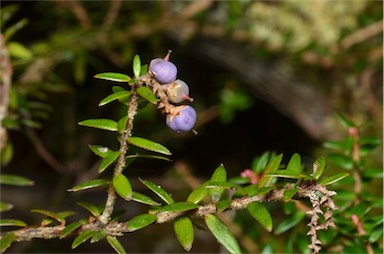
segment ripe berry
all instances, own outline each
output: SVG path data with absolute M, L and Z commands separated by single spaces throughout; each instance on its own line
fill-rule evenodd
M 172 83 L 167 86 L 167 90 L 166 90 L 168 97 L 169 101 L 173 103 L 180 103 L 186 100 L 194 101 L 193 100 L 193 99 L 189 97 L 189 88 L 187 84 L 183 81 L 178 79 Z
M 174 131 L 178 133 L 186 132 L 191 130 L 193 127 L 196 121 L 196 116 L 197 116 L 196 112 L 194 108 L 188 105 L 178 106 L 179 109 L 177 114 L 168 114 L 166 118 L 166 124 Z
M 158 82 L 162 84 L 166 84 L 171 83 L 176 80 L 177 73 L 177 69 L 175 65 L 171 62 L 169 61 L 170 51 L 169 51 L 167 55 L 164 59 L 158 58 L 151 60 L 149 67 L 149 72 Z

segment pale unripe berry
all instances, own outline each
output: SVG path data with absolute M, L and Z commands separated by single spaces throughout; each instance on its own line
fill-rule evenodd
M 194 108 L 188 105 L 178 106 L 181 107 L 181 108 L 176 115 L 170 114 L 167 115 L 166 120 L 166 124 L 174 131 L 178 133 L 186 132 L 192 130 L 196 121 L 196 116 L 197 116 L 196 112 Z
M 173 103 L 180 103 L 186 100 L 194 101 L 193 100 L 193 99 L 189 97 L 189 89 L 188 85 L 183 81 L 178 79 L 173 82 L 174 83 L 169 84 L 166 91 L 168 96 L 169 101 Z
M 170 50 L 164 59 L 158 58 L 151 60 L 149 67 L 149 72 L 158 82 L 162 84 L 166 84 L 171 83 L 175 81 L 177 76 L 177 68 L 173 63 L 169 61 L 170 54 Z

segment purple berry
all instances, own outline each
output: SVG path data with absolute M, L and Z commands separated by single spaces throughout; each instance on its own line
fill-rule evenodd
M 193 100 L 193 99 L 189 97 L 189 89 L 188 85 L 183 81 L 178 79 L 173 82 L 174 83 L 169 84 L 166 91 L 168 96 L 169 101 L 173 103 L 180 103 L 186 100 L 194 101 Z
M 150 73 L 158 82 L 162 84 L 166 84 L 171 83 L 176 80 L 177 73 L 177 69 L 175 65 L 171 62 L 169 60 L 170 54 L 170 50 L 167 55 L 164 59 L 158 58 L 151 60 L 149 67 L 149 71 Z
M 166 120 L 166 124 L 174 131 L 178 133 L 186 132 L 191 130 L 193 128 L 196 121 L 196 116 L 197 116 L 196 112 L 194 108 L 188 105 L 182 105 L 184 106 L 179 106 L 180 109 L 176 115 L 170 114 L 167 115 Z

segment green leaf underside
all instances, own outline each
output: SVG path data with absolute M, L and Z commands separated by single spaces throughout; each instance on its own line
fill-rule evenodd
M 274 173 L 272 172 L 277 171 L 282 159 L 282 153 L 271 160 L 267 165 L 264 171 L 264 173 L 261 179 L 259 180 L 258 185 L 260 187 L 267 187 L 272 185 L 273 179 L 274 177 L 268 174 Z
M 150 140 L 140 137 L 130 137 L 128 141 L 131 144 L 140 148 L 159 153 L 166 155 L 171 155 L 171 153 L 167 148 L 160 144 Z
M 111 151 L 108 147 L 97 145 L 89 145 L 90 150 L 96 154 L 98 156 L 102 158 L 106 158 L 104 157 Z
M 236 184 L 228 182 L 217 182 L 207 181 L 198 188 L 214 189 L 216 188 L 219 189 L 233 189 L 237 190 L 239 194 L 245 195 L 247 194 L 245 190 L 240 186 Z
M 106 238 L 108 242 L 111 246 L 116 252 L 116 253 L 121 254 L 125 254 L 126 252 L 123 246 L 117 238 L 112 236 L 108 235 Z
M 99 230 L 101 231 L 97 231 L 92 237 L 90 241 L 91 243 L 95 243 L 98 242 L 106 237 L 107 233 L 106 234 L 105 230 Z
M 131 80 L 131 78 L 127 75 L 119 73 L 107 72 L 103 73 L 97 74 L 93 77 L 100 79 L 112 81 L 119 82 L 127 82 Z
M 200 188 L 200 187 L 191 192 L 187 199 L 188 202 L 191 202 L 196 204 L 203 200 L 205 197 L 209 195 L 209 190 L 204 188 Z
M 193 225 L 191 221 L 188 217 L 182 217 L 177 219 L 174 223 L 174 229 L 177 239 L 183 248 L 187 251 L 191 249 L 194 239 L 194 230 Z
M 291 200 L 294 195 L 298 192 L 298 189 L 297 188 L 293 188 L 291 189 L 285 190 L 283 195 L 284 197 L 284 202 L 287 202 Z
M 126 159 L 135 158 L 145 158 L 156 159 L 168 161 L 172 161 L 168 158 L 163 156 L 156 155 L 142 154 L 136 154 L 134 155 L 130 155 L 126 156 Z
M 324 172 L 325 168 L 325 158 L 323 157 L 321 157 L 315 161 L 313 165 L 313 177 L 315 177 L 315 179 L 319 179 Z
M 291 158 L 288 164 L 286 169 L 289 170 L 299 172 L 301 171 L 301 158 L 299 154 L 295 153 Z
M 216 168 L 216 169 L 212 175 L 210 180 L 213 182 L 226 182 L 227 178 L 227 173 L 225 167 L 221 164 L 220 166 Z M 224 189 L 220 188 L 213 188 L 209 190 L 212 201 L 217 202 L 221 197 L 224 191 Z
M 131 93 L 130 92 L 125 90 L 126 91 L 121 91 L 114 93 L 111 94 L 106 97 L 100 102 L 98 106 L 103 106 L 108 104 L 116 100 L 127 98 L 129 97 Z
M 15 234 L 13 233 L 6 233 L 5 236 L 4 234 L 0 240 L 0 252 L 3 253 L 9 248 L 13 241 L 15 237 Z
M 11 210 L 13 207 L 13 205 L 12 204 L 0 201 L 0 212 L 7 211 Z
M 74 240 L 71 247 L 74 249 L 92 237 L 98 231 L 87 230 L 85 230 L 79 234 Z
M 81 206 L 87 210 L 94 216 L 96 217 L 100 215 L 103 209 L 103 207 L 97 206 L 94 205 L 89 203 L 83 202 L 78 202 L 80 203 L 76 203 Z
M 344 126 L 349 128 L 351 127 L 355 127 L 355 124 L 343 116 L 342 114 L 338 113 L 337 116 L 341 122 L 342 122 Z
M 144 204 L 150 205 L 153 206 L 157 206 L 161 205 L 160 203 L 156 202 L 147 196 L 143 194 L 136 192 L 133 191 L 132 193 L 131 200 Z
M 158 100 L 155 96 L 150 88 L 145 86 L 142 86 L 136 89 L 137 93 L 143 98 L 149 102 L 155 105 L 157 104 Z
M 13 219 L 0 219 L 0 226 L 14 226 L 25 227 L 27 226 L 25 222 L 19 220 Z
M 219 201 L 216 205 L 216 206 L 218 210 L 218 211 L 222 212 L 229 208 L 231 204 L 231 200 L 221 200 L 223 201 Z
M 14 175 L 6 174 L 0 174 L 0 184 L 12 185 L 23 186 L 31 186 L 35 183 L 31 180 L 27 179 L 27 178 Z
M 70 189 L 67 190 L 73 192 L 84 190 L 85 190 L 102 186 L 108 185 L 110 182 L 109 180 L 103 179 L 95 179 L 85 182 L 81 183 L 77 185 Z
M 320 184 L 325 186 L 328 185 L 332 184 L 341 180 L 350 175 L 348 174 L 350 173 L 339 173 L 341 174 L 337 174 L 329 177 L 321 181 Z
M 103 159 L 100 164 L 98 169 L 99 173 L 101 173 L 106 169 L 113 163 L 114 163 L 117 158 L 118 158 L 120 154 L 119 151 L 110 151 Z
M 60 213 L 51 212 L 51 211 L 37 209 L 33 209 L 32 211 L 31 209 L 31 212 L 38 213 L 42 214 L 54 219 L 55 220 L 56 220 L 61 223 L 65 223 L 65 216 L 64 216 Z
M 117 131 L 117 122 L 113 120 L 109 119 L 88 119 L 78 123 L 79 125 L 89 127 L 105 130 L 110 131 Z
M 138 78 L 140 76 L 141 66 L 141 61 L 139 55 L 135 55 L 133 59 L 133 66 L 132 64 L 133 71 L 135 78 Z
M 288 170 L 278 170 L 274 172 L 268 174 L 268 176 L 279 177 L 286 178 L 299 179 L 301 176 L 301 174 L 296 171 Z
M 161 209 L 161 212 L 179 212 L 191 210 L 196 209 L 199 207 L 197 204 L 190 202 L 178 202 L 176 203 L 175 203 L 165 206 Z
M 174 203 L 174 201 L 170 195 L 163 189 L 159 186 L 149 181 L 144 180 L 140 179 L 140 181 L 152 191 L 164 201 L 168 204 L 170 204 Z
M 296 213 L 292 213 L 294 214 L 290 217 L 284 220 L 276 227 L 275 234 L 280 234 L 287 231 L 298 224 L 305 216 L 305 212 L 301 211 L 297 211 Z
M 270 214 L 266 207 L 261 203 L 257 202 L 252 202 L 254 203 L 250 203 L 247 207 L 247 209 L 252 216 L 269 232 L 271 232 L 273 224 L 272 223 L 272 219 Z
M 123 133 L 126 127 L 126 123 L 127 123 L 128 116 L 125 116 L 123 117 L 119 120 L 117 124 L 118 131 L 121 135 Z
M 224 223 L 218 218 L 214 215 L 213 214 L 209 214 L 205 216 L 205 221 L 207 226 L 213 235 L 218 241 L 218 242 L 226 248 L 230 253 L 234 254 L 234 253 L 238 254 L 242 253 L 240 248 L 235 238 Z
M 126 200 L 128 200 L 131 198 L 132 194 L 132 188 L 130 183 L 127 177 L 126 177 L 122 174 L 118 174 L 113 177 L 113 185 L 117 194 L 121 197 Z
M 132 232 L 143 228 L 155 222 L 157 219 L 156 215 L 152 214 L 141 214 L 143 215 L 139 215 L 131 219 L 127 224 L 127 230 L 130 232 Z
M 67 236 L 82 225 L 87 223 L 87 220 L 83 219 L 85 220 L 77 221 L 79 222 L 74 222 L 68 225 L 64 228 L 60 234 L 60 239 L 67 237 Z

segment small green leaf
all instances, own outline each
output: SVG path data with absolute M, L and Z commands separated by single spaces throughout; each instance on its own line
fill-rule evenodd
M 101 231 L 97 231 L 92 237 L 90 241 L 90 243 L 94 243 L 98 242 L 102 239 L 103 239 L 107 236 L 107 232 L 106 234 L 105 230 L 99 230 Z
M 119 120 L 117 124 L 118 131 L 121 135 L 123 133 L 126 127 L 128 117 L 126 116 L 123 117 Z
M 188 217 L 182 217 L 177 219 L 174 223 L 174 230 L 177 238 L 182 247 L 187 251 L 190 251 L 190 248 L 191 250 L 194 239 L 194 230 L 193 225 L 191 221 Z
M 291 200 L 294 195 L 298 192 L 298 190 L 295 186 L 295 188 L 285 190 L 283 195 L 284 197 L 284 202 L 287 202 Z
M 167 148 L 160 144 L 150 140 L 140 137 L 130 137 L 128 141 L 131 144 L 138 147 L 151 151 L 156 152 L 167 155 L 171 155 L 171 153 Z
M 312 176 L 316 178 L 314 179 L 319 179 L 323 173 L 325 169 L 325 158 L 323 157 L 321 157 L 315 161 L 313 165 L 313 172 Z
M 126 252 L 123 246 L 117 238 L 109 235 L 106 237 L 108 242 L 111 246 L 116 252 L 116 253 L 121 254 L 125 254 Z
M 216 205 L 218 211 L 222 212 L 229 208 L 231 204 L 231 200 L 223 200 L 219 201 Z
M 157 220 L 157 216 L 153 214 L 142 214 L 133 218 L 129 221 L 127 223 L 127 228 L 128 232 L 132 232 L 143 228 L 153 223 Z
M 205 221 L 207 226 L 213 235 L 218 241 L 218 242 L 226 248 L 230 253 L 234 254 L 234 253 L 238 254 L 242 253 L 240 248 L 235 238 L 224 223 L 218 218 L 214 215 L 213 214 L 209 214 L 205 216 Z
M 172 161 L 169 158 L 161 156 L 156 155 L 142 154 L 133 154 L 135 155 L 130 155 L 126 156 L 126 159 L 137 158 L 147 158 L 163 160 L 168 161 Z
M 104 130 L 113 131 L 117 131 L 117 122 L 109 119 L 87 119 L 89 120 L 85 120 L 78 123 L 79 125 L 89 127 L 96 128 Z
M 301 176 L 297 171 L 287 170 L 278 170 L 268 174 L 268 176 L 278 177 L 285 178 L 299 179 Z
M 137 92 L 141 97 L 145 99 L 151 103 L 156 105 L 158 101 L 158 100 L 155 96 L 150 88 L 145 86 L 142 86 L 136 89 Z
M 7 47 L 10 55 L 13 57 L 26 60 L 31 59 L 33 55 L 31 51 L 23 45 L 19 43 L 15 42 L 12 42 L 8 43 Z
M 265 152 L 259 157 L 257 157 L 253 160 L 252 165 L 252 170 L 253 170 L 258 173 L 260 173 L 265 169 L 270 158 L 271 156 L 271 158 L 275 155 L 269 152 Z
M 113 93 L 106 97 L 100 102 L 98 106 L 103 106 L 110 103 L 111 102 L 115 100 L 117 100 L 127 98 L 129 97 L 131 93 L 130 92 L 125 90 L 126 91 L 122 91 L 114 93 Z
M 127 75 L 119 73 L 107 72 L 106 72 L 104 73 L 97 74 L 93 77 L 100 79 L 112 81 L 119 82 L 128 82 L 132 79 Z
M 299 172 L 301 171 L 301 158 L 299 154 L 295 153 L 291 158 L 288 164 L 286 169 L 289 170 Z
M 110 182 L 109 180 L 103 179 L 93 179 L 79 184 L 70 189 L 68 189 L 68 191 L 73 192 L 84 190 L 85 190 L 102 186 L 108 185 Z
M 209 195 L 209 190 L 205 188 L 201 187 L 200 187 L 198 188 L 197 188 L 191 192 L 187 199 L 188 202 L 191 202 L 196 204 L 203 200 L 205 197 Z
M 271 232 L 273 224 L 272 225 L 272 220 L 271 216 L 269 212 L 263 204 L 258 202 L 251 202 L 253 203 L 248 204 L 247 209 L 252 216 L 269 232 Z
M 113 163 L 114 163 L 119 156 L 120 155 L 119 151 L 110 151 L 101 162 L 99 166 L 98 172 L 101 173 Z
M 54 219 L 55 220 L 63 224 L 65 223 L 65 217 L 61 215 L 58 213 L 53 212 L 46 210 L 34 209 L 30 211 L 32 212 L 39 213 L 47 216 Z
M 240 186 L 233 183 L 227 182 L 216 182 L 208 181 L 201 185 L 201 186 L 208 189 L 231 189 L 238 190 L 236 191 L 240 194 L 246 195 L 247 194 L 244 189 Z
M 161 205 L 160 203 L 156 202 L 147 196 L 143 194 L 139 193 L 133 191 L 132 193 L 131 200 L 144 204 L 150 205 L 153 206 L 157 206 Z
M 81 206 L 90 212 L 93 216 L 98 217 L 101 213 L 104 207 L 96 206 L 92 204 L 84 202 L 78 202 L 80 203 L 76 203 Z
M 118 174 L 113 177 L 113 185 L 117 194 L 121 197 L 126 200 L 128 200 L 131 198 L 132 194 L 132 188 L 130 183 L 128 179 L 122 174 Z
M 218 167 L 217 167 L 213 174 L 212 173 L 211 180 L 213 182 L 226 182 L 227 178 L 227 173 L 225 168 L 223 164 L 222 164 Z M 219 201 L 224 191 L 222 188 L 213 188 L 215 189 L 210 189 L 210 193 L 212 201 L 215 202 Z
M 141 76 L 145 75 L 148 71 L 148 64 L 145 64 L 141 66 L 140 76 Z
M 3 235 L 0 240 L 0 253 L 3 253 L 9 248 L 13 241 L 15 237 L 15 234 L 13 233 L 7 233 Z
M 11 219 L 0 219 L 0 226 L 14 226 L 25 227 L 27 226 L 25 222 L 19 220 Z
M 0 212 L 8 211 L 12 209 L 13 207 L 13 205 L 12 204 L 0 201 Z
M 355 124 L 342 115 L 343 114 L 338 113 L 337 116 L 344 126 L 348 128 L 355 127 Z
M 362 177 L 365 178 L 383 178 L 383 169 L 367 168 L 369 169 L 364 169 L 362 172 Z
M 140 76 L 141 66 L 141 61 L 139 55 L 135 55 L 133 61 L 133 72 L 136 79 Z
M 301 211 L 297 211 L 296 213 L 292 213 L 294 214 L 290 217 L 284 220 L 276 227 L 275 234 L 280 234 L 287 231 L 297 225 L 305 216 L 305 212 Z
M 164 201 L 168 204 L 170 204 L 174 203 L 174 201 L 170 195 L 163 189 L 159 186 L 149 181 L 144 180 L 140 179 L 140 181 L 152 191 Z
M 277 156 L 270 161 L 263 172 L 264 173 L 260 180 L 259 179 L 258 186 L 261 187 L 267 187 L 272 185 L 274 177 L 268 174 L 275 172 L 273 171 L 277 171 L 280 165 L 283 155 L 281 154 Z
M 328 157 L 331 160 L 339 166 L 345 169 L 352 169 L 354 164 L 353 160 L 349 157 L 341 154 L 329 154 Z
M 34 184 L 34 182 L 26 178 L 14 175 L 4 174 L 0 174 L 0 184 L 12 185 L 23 186 L 30 186 Z
M 182 212 L 190 210 L 197 209 L 199 206 L 197 204 L 190 202 L 176 202 L 178 203 L 173 203 L 169 205 L 165 206 L 161 209 L 161 212 Z
M 87 222 L 87 220 L 83 219 L 83 220 L 75 222 L 72 223 L 68 225 L 61 231 L 60 235 L 60 239 L 62 239 L 66 237 L 72 232 L 78 228 L 82 225 L 86 224 Z
M 89 145 L 90 150 L 96 154 L 98 156 L 102 158 L 106 158 L 105 157 L 110 151 L 111 150 L 107 147 L 98 145 Z
M 350 175 L 348 174 L 350 173 L 339 173 L 341 174 L 337 174 L 327 178 L 321 181 L 320 184 L 324 186 L 332 184 L 341 180 Z
M 92 237 L 98 231 L 87 230 L 85 230 L 79 234 L 74 240 L 71 247 L 74 249 Z

